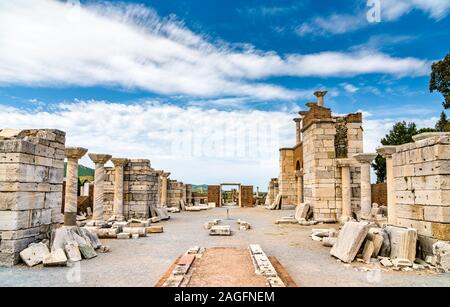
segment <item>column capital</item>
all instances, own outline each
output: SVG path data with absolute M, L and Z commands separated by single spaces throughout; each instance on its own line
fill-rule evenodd
M 337 165 L 339 167 L 349 167 L 355 164 L 355 160 L 350 158 L 339 158 L 341 159 L 336 159 Z
M 354 157 L 358 162 L 363 163 L 368 163 L 372 162 L 377 156 L 377 153 L 360 153 L 353 155 L 353 159 Z
M 395 153 L 397 149 L 396 146 L 381 146 L 376 149 L 377 153 L 386 158 L 386 157 L 390 157 Z
M 87 152 L 88 151 L 86 148 L 78 147 L 66 147 L 65 150 L 65 157 L 67 157 L 69 159 L 77 159 L 77 160 L 84 156 Z
M 125 158 L 111 158 L 111 160 L 115 167 L 123 167 L 129 160 Z
M 163 177 L 168 178 L 169 177 L 171 173 L 169 172 L 164 172 L 160 175 Z
M 88 154 L 89 158 L 95 163 L 98 164 L 96 163 L 104 164 L 109 161 L 112 157 L 111 155 L 103 154 L 99 154 L 92 153 Z

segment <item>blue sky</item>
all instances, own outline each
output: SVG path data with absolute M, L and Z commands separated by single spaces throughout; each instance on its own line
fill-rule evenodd
M 265 187 L 269 178 L 277 176 L 277 147 L 294 145 L 292 117 L 314 98 L 312 92 L 317 88 L 327 89 L 326 105 L 336 113 L 363 111 L 365 118 L 365 149 L 372 152 L 381 138 L 397 120 L 414 120 L 421 126 L 432 126 L 442 109 L 440 94 L 428 92 L 429 67 L 431 62 L 443 58 L 450 49 L 450 0 L 380 0 L 380 22 L 368 22 L 366 15 L 370 8 L 365 0 L 345 1 L 181 1 L 68 1 L 39 0 L 32 3 L 20 0 L 0 3 L 0 115 L 5 119 L 3 126 L 14 128 L 53 126 L 67 131 L 67 144 L 87 147 L 92 151 L 111 152 L 116 155 L 150 158 L 155 168 L 171 169 L 174 178 L 193 183 L 213 183 L 223 181 L 241 181 Z M 222 140 L 228 144 L 209 144 L 211 139 Z M 180 145 L 180 139 L 190 139 L 189 145 Z M 235 139 L 243 135 L 247 141 L 240 142 Z M 272 134 L 270 142 L 260 138 Z M 255 125 L 259 133 L 251 132 Z

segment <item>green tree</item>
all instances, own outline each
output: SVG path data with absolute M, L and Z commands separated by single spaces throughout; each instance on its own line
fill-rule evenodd
M 435 130 L 439 132 L 450 132 L 450 122 L 447 117 L 446 113 L 443 110 L 440 117 L 440 120 L 436 123 Z
M 389 132 L 381 141 L 382 145 L 399 145 L 407 143 L 413 142 L 413 136 L 419 133 L 419 130 L 417 130 L 416 124 L 412 122 L 407 123 L 404 121 L 395 124 Z M 378 155 L 372 164 L 372 166 L 375 171 L 377 178 L 378 183 L 384 182 L 386 175 L 386 160 L 380 155 Z
M 443 105 L 445 109 L 450 108 L 450 53 L 445 56 L 443 60 L 433 63 L 431 69 L 431 73 L 429 86 L 430 92 L 438 91 L 443 95 L 444 99 Z
M 415 123 L 411 122 L 407 123 L 403 121 L 395 124 L 386 136 L 380 141 L 384 145 L 399 145 L 407 143 L 413 142 L 412 136 L 419 134 Z

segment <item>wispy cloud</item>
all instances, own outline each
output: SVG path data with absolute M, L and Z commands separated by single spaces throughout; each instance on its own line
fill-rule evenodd
M 0 85 L 63 86 L 103 86 L 140 89 L 163 95 L 187 95 L 206 98 L 241 97 L 263 100 L 295 100 L 303 95 L 301 90 L 287 88 L 267 82 L 267 78 L 279 76 L 305 77 L 314 76 L 324 77 L 333 76 L 338 77 L 361 74 L 383 73 L 399 76 L 428 74 L 429 61 L 415 58 L 396 58 L 380 52 L 326 52 L 310 54 L 294 54 L 280 55 L 272 51 L 261 51 L 245 44 L 240 46 L 211 41 L 201 34 L 192 32 L 180 21 L 173 18 L 160 18 L 153 10 L 140 5 L 110 4 L 98 4 L 79 7 L 71 7 L 57 1 L 41 0 L 29 1 L 0 1 Z
M 342 14 L 336 13 L 326 16 L 317 16 L 297 26 L 295 32 L 301 36 L 311 35 L 316 36 L 323 36 L 341 34 L 355 31 L 361 28 L 367 27 L 374 24 L 369 22 L 366 15 L 369 8 L 365 7 L 367 0 L 360 0 L 360 8 L 351 13 Z M 390 22 L 395 21 L 414 10 L 418 10 L 424 12 L 430 19 L 439 20 L 447 16 L 450 10 L 450 1 L 446 0 L 380 0 L 380 4 L 381 22 Z
M 53 105 L 51 111 L 28 110 L 11 107 L 0 106 L 0 112 L 2 120 L 2 128 L 41 128 L 45 127 L 61 129 L 67 133 L 66 146 L 82 146 L 88 148 L 90 152 L 106 153 L 131 158 L 149 158 L 154 168 L 172 171 L 172 178 L 195 183 L 215 183 L 219 181 L 241 181 L 265 187 L 268 179 L 277 175 L 278 169 L 278 148 L 284 146 L 292 146 L 295 139 L 294 112 L 244 110 L 222 111 L 215 109 L 204 109 L 196 107 L 183 107 L 151 101 L 141 102 L 129 105 L 102 101 L 79 101 L 72 103 L 64 103 Z M 86 156 L 81 162 L 86 165 L 93 165 Z

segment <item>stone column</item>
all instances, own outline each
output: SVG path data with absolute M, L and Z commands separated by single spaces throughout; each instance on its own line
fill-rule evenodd
M 295 118 L 294 121 L 296 124 L 296 145 L 300 144 L 302 141 L 302 132 L 301 134 L 302 126 L 302 118 Z
M 361 169 L 361 213 L 362 217 L 368 216 L 370 214 L 372 206 L 371 191 L 371 180 L 370 176 L 371 170 L 371 162 L 376 158 L 377 154 L 367 153 L 361 153 L 352 156 L 360 163 Z
M 65 150 L 65 155 L 67 159 L 66 180 L 65 197 L 64 220 L 64 226 L 76 226 L 77 205 L 78 189 L 78 160 L 86 154 L 87 149 L 79 147 L 66 147 Z
M 386 179 L 387 187 L 388 209 L 388 223 L 393 225 L 397 225 L 396 210 L 396 202 L 394 186 L 394 176 L 392 156 L 396 151 L 396 146 L 384 146 L 377 148 L 377 153 L 383 156 L 386 160 Z
M 324 105 L 324 98 L 327 93 L 327 91 L 318 91 L 314 92 L 314 94 L 317 98 L 317 105 L 323 107 Z
M 303 204 L 303 174 L 302 170 L 298 170 L 296 171 L 297 185 L 297 205 L 300 205 L 302 202 Z
M 341 169 L 342 187 L 342 213 L 339 220 L 342 224 L 348 221 L 352 220 L 351 196 L 351 179 L 350 168 L 351 164 L 350 159 L 338 159 L 337 161 L 338 165 Z
M 93 207 L 93 215 L 92 219 L 95 221 L 99 221 L 103 220 L 104 193 L 104 183 L 105 171 L 104 164 L 112 158 L 112 155 L 98 154 L 89 154 L 89 158 L 95 163 L 95 175 L 94 184 Z
M 112 158 L 111 160 L 114 165 L 114 198 L 113 213 L 116 217 L 117 220 L 124 220 L 123 203 L 124 199 L 123 194 L 124 186 L 123 182 L 124 172 L 124 167 L 128 160 L 123 158 Z
M 167 203 L 168 177 L 169 177 L 171 173 L 169 172 L 163 172 L 161 176 L 161 197 L 160 206 L 163 207 L 167 207 Z

